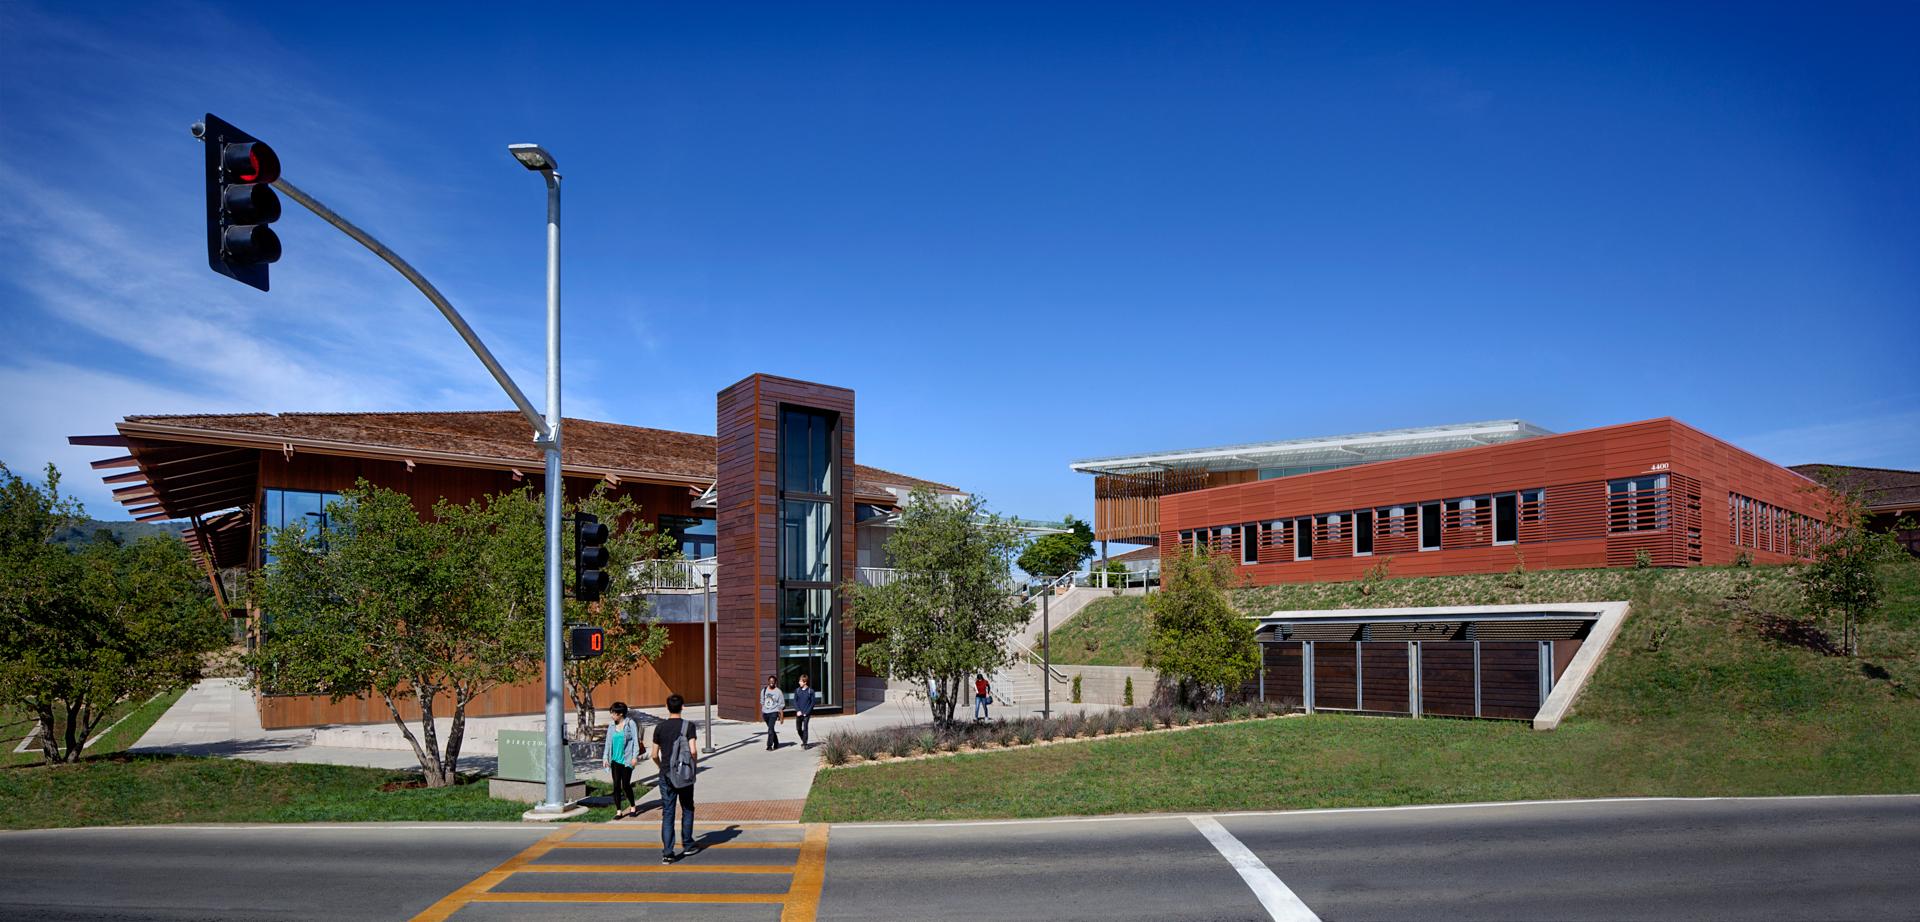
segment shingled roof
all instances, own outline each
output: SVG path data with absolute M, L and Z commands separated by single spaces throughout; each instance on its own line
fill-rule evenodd
M 1795 465 L 1790 468 L 1816 481 L 1859 493 L 1870 509 L 1876 511 L 1894 511 L 1920 508 L 1920 471 L 1814 463 Z
M 543 459 L 522 416 L 509 410 L 454 412 L 318 413 L 175 415 L 128 416 L 123 427 L 234 435 L 311 445 L 328 443 L 401 452 L 460 455 L 537 468 Z M 716 478 L 717 454 L 714 436 L 570 418 L 564 422 L 562 463 L 569 468 L 582 467 L 686 481 L 710 482 Z M 863 494 L 924 487 L 940 492 L 962 492 L 954 486 L 855 464 L 856 489 Z

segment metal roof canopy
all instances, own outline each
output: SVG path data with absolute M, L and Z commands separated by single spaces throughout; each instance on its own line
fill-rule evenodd
M 1075 472 L 1095 474 L 1132 474 L 1180 469 L 1223 471 L 1313 465 L 1348 466 L 1368 462 L 1395 459 L 1554 434 L 1549 430 L 1516 418 L 1236 445 L 1095 458 L 1072 462 L 1070 466 Z

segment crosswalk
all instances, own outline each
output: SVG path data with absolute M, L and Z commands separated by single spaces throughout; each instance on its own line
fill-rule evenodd
M 441 899 L 414 918 L 414 922 L 502 918 L 496 910 L 520 906 L 510 917 L 530 917 L 532 904 L 570 908 L 565 918 L 626 918 L 640 904 L 725 905 L 760 908 L 781 922 L 813 922 L 824 881 L 828 828 L 823 824 L 705 824 L 695 829 L 704 850 L 671 865 L 659 864 L 660 844 L 656 824 L 619 824 L 561 826 L 514 856 Z

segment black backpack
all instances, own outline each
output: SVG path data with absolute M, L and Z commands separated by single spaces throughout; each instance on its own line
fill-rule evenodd
M 689 742 L 689 735 L 694 732 L 690 723 L 681 718 L 680 732 L 676 736 L 669 750 L 663 772 L 663 779 L 677 789 L 689 787 L 695 782 L 696 766 Z

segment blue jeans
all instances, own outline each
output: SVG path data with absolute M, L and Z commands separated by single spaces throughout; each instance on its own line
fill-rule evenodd
M 988 696 L 976 694 L 975 698 L 974 717 L 977 719 L 988 719 Z
M 692 785 L 678 790 L 662 777 L 658 784 L 662 805 L 662 828 L 663 856 L 674 855 L 674 829 L 676 806 L 680 808 L 682 816 L 681 829 L 681 845 L 683 849 L 691 845 L 694 838 L 694 790 Z

